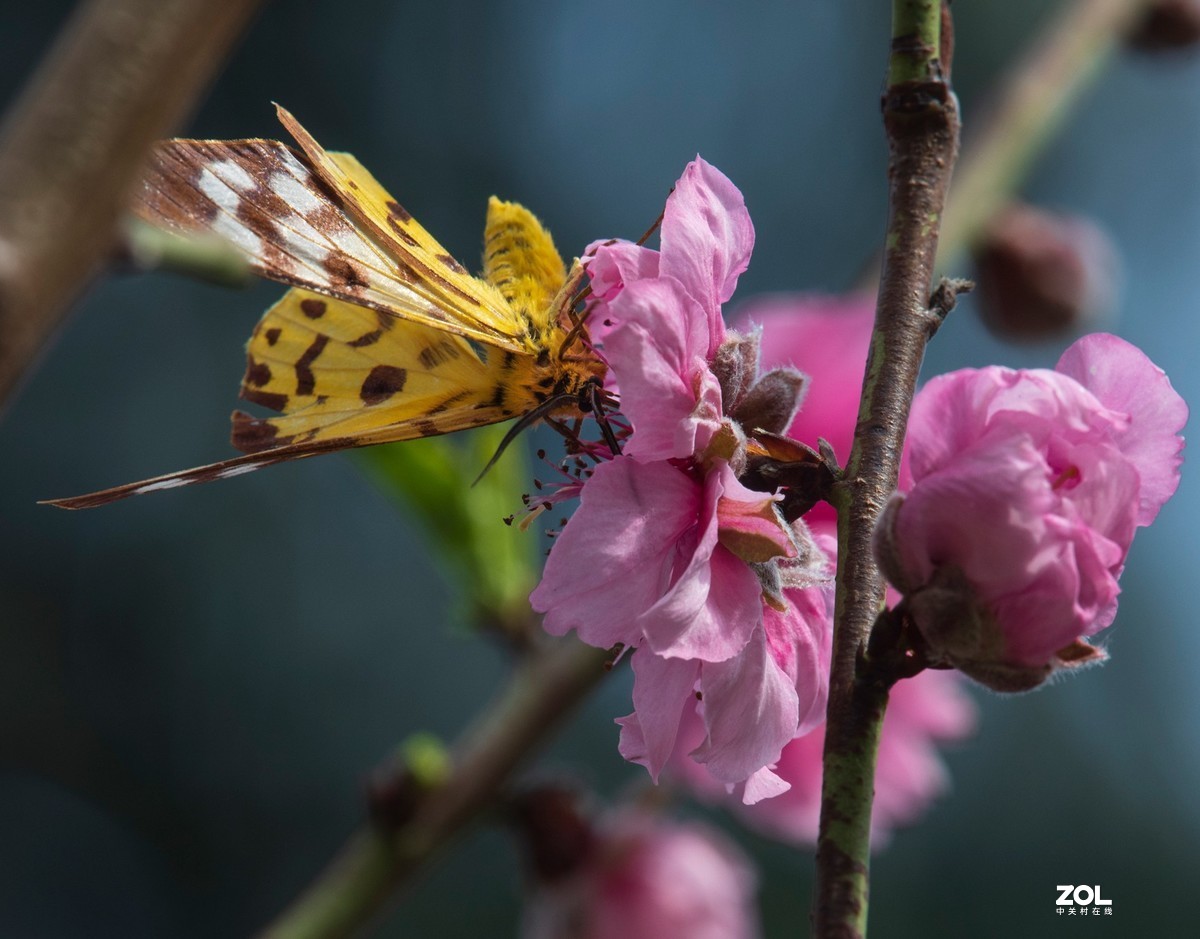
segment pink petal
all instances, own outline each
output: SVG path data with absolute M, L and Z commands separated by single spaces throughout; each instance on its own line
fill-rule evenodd
M 1188 406 L 1174 390 L 1166 374 L 1135 346 L 1111 334 L 1093 334 L 1080 339 L 1065 351 L 1055 370 L 1073 378 L 1094 394 L 1106 407 L 1130 415 L 1130 427 L 1117 435 L 1118 444 L 1137 467 L 1141 478 L 1137 524 L 1144 526 L 1153 521 L 1161 507 L 1175 491 L 1179 483 L 1183 441 L 1178 435 L 1188 418 Z
M 556 540 L 545 567 L 542 581 L 529 597 L 534 609 L 545 614 L 544 629 L 556 636 L 577 628 L 582 641 L 606 649 L 620 642 L 634 647 L 643 640 L 638 618 L 659 600 L 670 583 L 678 542 L 696 525 L 702 491 L 689 476 L 667 463 L 641 464 L 624 457 L 597 466 L 581 493 L 581 504 Z
M 720 306 L 733 295 L 739 275 L 747 269 L 754 241 L 754 230 L 742 194 L 719 170 L 698 157 L 687 166 L 667 201 L 661 232 L 661 274 L 679 279 L 690 294 L 700 301 L 710 323 L 710 343 L 705 357 L 709 359 L 725 336 Z
M 758 629 L 741 653 L 730 661 L 705 664 L 701 678 L 707 739 L 691 754 L 697 761 L 703 763 L 716 778 L 729 783 L 741 782 L 753 773 L 777 760 L 784 746 L 794 737 L 797 726 L 798 699 L 793 681 L 775 662 L 768 651 L 764 630 Z
M 832 638 L 833 598 L 832 588 L 815 587 L 802 590 L 788 590 L 784 593 L 790 607 L 785 614 L 768 607 L 764 607 L 764 627 L 770 652 L 774 660 L 791 679 L 797 692 L 798 709 L 796 735 L 804 734 L 824 721 L 827 701 Z
M 678 281 L 666 277 L 629 284 L 606 308 L 615 325 L 605 341 L 605 352 L 619 388 L 622 412 L 631 422 L 635 432 L 625 447 L 625 454 L 644 460 L 690 457 L 705 445 L 721 419 L 720 388 L 707 366 L 708 326 L 701 308 Z
M 638 624 L 648 643 L 659 655 L 702 660 L 708 662 L 722 661 L 735 655 L 743 648 L 762 618 L 761 587 L 755 574 L 746 564 L 719 545 L 716 508 L 727 481 L 732 479 L 732 471 L 722 463 L 705 478 L 697 532 L 697 541 L 683 543 L 677 557 L 682 566 L 673 582 L 658 601 L 639 618 Z
M 631 663 L 635 678 L 633 693 L 634 713 L 617 721 L 622 727 L 619 751 L 626 760 L 644 765 L 656 783 L 674 748 L 685 707 L 695 706 L 694 687 L 700 673 L 699 662 L 676 659 L 663 659 L 644 647 L 635 651 Z

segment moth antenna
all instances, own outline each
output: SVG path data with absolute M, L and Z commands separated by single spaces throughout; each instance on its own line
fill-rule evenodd
M 635 243 L 639 246 L 643 246 L 653 234 L 660 227 L 665 215 L 665 207 L 646 231 Z M 671 192 L 674 192 L 674 187 L 672 187 Z

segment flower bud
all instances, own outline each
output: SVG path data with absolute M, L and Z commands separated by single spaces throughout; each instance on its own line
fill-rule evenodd
M 1106 654 L 1083 640 L 1110 625 L 1116 614 L 1119 578 L 1137 527 L 1150 524 L 1178 485 L 1182 429 L 1188 408 L 1164 375 L 1140 350 L 1115 336 L 1099 334 L 1081 338 L 1064 353 L 1055 370 L 966 369 L 930 380 L 914 399 L 901 484 L 906 491 L 889 502 L 876 531 L 876 555 L 889 580 L 904 595 L 903 608 L 922 635 L 931 661 L 953 666 L 997 691 L 1027 691 L 1056 671 L 1101 662 Z
M 1108 237 L 1093 223 L 1085 219 L 1054 214 L 1025 204 L 1006 207 L 989 223 L 976 254 L 976 292 L 984 324 L 998 336 L 1019 341 L 1035 341 L 1085 327 L 1112 313 L 1118 291 L 1119 258 Z
M 1200 3 L 1195 0 L 1158 0 L 1148 4 L 1127 37 L 1128 45 L 1141 52 L 1154 53 L 1192 48 L 1200 39 Z
M 754 329 L 745 335 L 731 332 L 715 352 L 710 368 L 718 379 L 726 412 L 732 414 L 738 404 L 750 389 L 758 372 L 761 330 Z
M 522 939 L 754 939 L 759 933 L 753 898 L 757 880 L 748 859 L 728 839 L 701 825 L 668 821 L 641 809 L 628 808 L 599 819 L 594 826 L 595 839 L 587 861 L 567 877 L 534 889 L 527 904 L 521 931 Z

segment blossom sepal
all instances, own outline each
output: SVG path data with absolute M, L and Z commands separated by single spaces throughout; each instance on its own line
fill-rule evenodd
M 895 516 L 904 501 L 903 496 L 896 496 L 889 504 L 877 530 L 876 555 L 885 574 L 906 595 L 896 611 L 915 625 L 920 634 L 923 657 L 929 665 L 953 667 L 994 692 L 1019 693 L 1034 690 L 1061 669 L 1075 670 L 1102 662 L 1108 657 L 1106 652 L 1079 639 L 1031 664 L 1015 661 L 1009 651 L 1006 630 L 985 602 L 981 599 L 962 570 L 952 564 L 937 567 L 925 583 L 904 585 L 907 577 L 903 563 L 896 554 L 896 543 L 884 534 L 892 530 Z

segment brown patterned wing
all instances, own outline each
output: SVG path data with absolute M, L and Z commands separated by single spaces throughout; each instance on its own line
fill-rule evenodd
M 470 302 L 445 289 L 432 262 L 415 266 L 405 257 L 398 256 L 390 242 L 379 243 L 378 228 L 362 224 L 358 215 L 348 213 L 338 194 L 314 172 L 308 160 L 277 141 L 253 139 L 236 141 L 170 140 L 158 145 L 134 202 L 134 211 L 145 221 L 183 234 L 199 232 L 216 234 L 234 245 L 260 276 L 314 291 L 515 352 L 527 352 L 504 297 L 491 286 L 468 275 Z

